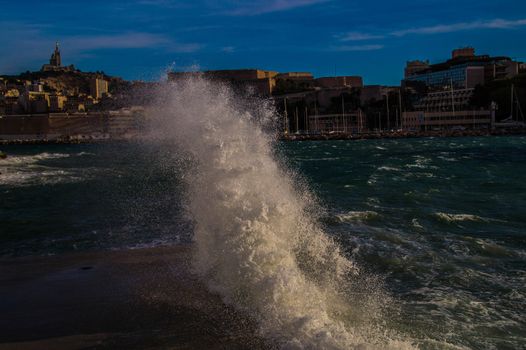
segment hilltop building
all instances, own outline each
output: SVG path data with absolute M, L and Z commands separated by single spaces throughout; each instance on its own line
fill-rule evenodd
M 76 68 L 72 65 L 66 67 L 62 66 L 62 62 L 61 55 L 58 42 L 57 42 L 55 46 L 55 49 L 51 56 L 50 61 L 49 59 L 49 64 L 44 64 L 41 69 L 41 71 L 47 72 L 48 71 L 74 71 L 75 69 Z
M 50 65 L 56 67 L 61 67 L 61 56 L 60 51 L 58 46 L 58 42 L 57 41 L 55 48 L 55 49 L 50 59 Z

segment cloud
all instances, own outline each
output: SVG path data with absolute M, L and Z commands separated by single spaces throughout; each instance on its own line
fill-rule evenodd
M 136 3 L 140 5 L 157 6 L 171 6 L 175 3 L 173 1 L 169 0 L 140 0 Z
M 233 46 L 226 46 L 221 48 L 221 51 L 227 53 L 233 53 L 235 51 L 235 47 Z
M 84 36 L 74 36 L 66 37 L 63 41 L 65 47 L 72 51 L 77 52 L 90 51 L 104 49 L 132 49 L 155 48 L 161 48 L 171 52 L 189 53 L 194 52 L 200 49 L 202 45 L 194 43 L 180 43 L 162 34 L 157 34 L 137 32 L 129 32 L 129 33 L 106 35 Z
M 78 36 L 69 36 L 61 41 L 70 49 L 86 51 L 101 49 L 122 49 L 145 48 L 149 48 L 168 45 L 170 41 L 168 38 L 162 35 L 148 33 L 134 32 L 120 34 L 110 35 Z
M 384 45 L 378 44 L 372 44 L 368 45 L 349 45 L 333 46 L 329 48 L 329 51 L 345 52 L 356 51 L 370 51 L 379 50 L 384 48 Z
M 225 12 L 224 14 L 235 16 L 247 16 L 264 14 L 283 11 L 291 10 L 297 8 L 309 6 L 327 2 L 332 0 L 262 0 L 258 0 L 256 1 L 251 1 L 248 5 L 244 5 L 234 9 Z
M 440 24 L 432 26 L 415 27 L 387 32 L 381 34 L 360 32 L 356 31 L 338 34 L 334 36 L 341 42 L 374 40 L 392 37 L 403 37 L 409 35 L 430 35 L 444 33 L 450 33 L 462 31 L 481 29 L 514 29 L 522 26 L 526 26 L 526 19 L 511 20 L 501 19 L 494 19 L 490 20 L 480 20 L 468 22 L 463 22 L 448 24 Z M 384 47 L 381 45 L 369 45 L 347 46 L 344 45 L 331 48 L 336 51 L 360 51 L 377 50 Z
M 185 8 L 189 7 L 189 4 L 178 1 L 170 0 L 140 0 L 136 2 L 136 4 L 146 6 L 155 6 L 165 8 L 178 9 Z
M 464 22 L 449 24 L 441 24 L 433 26 L 427 26 L 394 31 L 388 34 L 399 37 L 411 34 L 431 34 L 448 33 L 468 30 L 481 29 L 510 29 L 526 25 L 526 19 L 513 20 L 497 19 L 491 20 L 481 20 L 469 22 Z
M 347 41 L 358 41 L 371 40 L 384 38 L 384 36 L 382 35 L 376 35 L 367 33 L 359 32 L 350 32 L 342 34 L 336 36 L 339 40 L 344 42 Z

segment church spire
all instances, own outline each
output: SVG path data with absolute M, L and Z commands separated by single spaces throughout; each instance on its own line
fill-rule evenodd
M 55 47 L 55 49 L 51 57 L 50 61 L 50 65 L 57 67 L 61 67 L 61 56 L 59 48 L 59 44 L 57 40 Z

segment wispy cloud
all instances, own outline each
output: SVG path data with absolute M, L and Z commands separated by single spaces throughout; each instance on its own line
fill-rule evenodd
M 191 4 L 180 1 L 172 0 L 140 0 L 135 3 L 139 5 L 150 6 L 155 6 L 165 8 L 176 9 L 187 8 L 191 6 Z
M 88 51 L 104 49 L 131 49 L 154 48 L 160 48 L 172 52 L 189 53 L 194 52 L 200 49 L 202 45 L 194 43 L 180 43 L 162 34 L 157 34 L 138 32 L 131 32 L 127 33 L 111 35 L 81 36 L 66 37 L 63 41 L 65 46 L 74 51 Z
M 166 37 L 162 35 L 138 32 L 131 32 L 122 34 L 108 35 L 80 36 L 69 36 L 61 41 L 70 49 L 82 51 L 87 51 L 101 49 L 122 49 L 145 48 L 149 48 L 161 46 L 165 46 L 170 44 L 170 40 Z
M 63 47 L 71 54 L 75 54 L 84 53 L 97 50 L 110 49 L 145 49 L 149 48 L 156 49 L 161 49 L 168 52 L 181 53 L 191 53 L 197 51 L 204 46 L 196 43 L 183 43 L 176 41 L 169 37 L 163 34 L 158 34 L 142 32 L 128 32 L 119 34 L 71 36 L 64 37 L 61 41 Z
M 309 6 L 327 2 L 332 0 L 256 0 L 258 1 L 253 1 L 248 4 L 240 6 L 231 10 L 226 11 L 224 14 L 235 16 L 247 16 L 264 14 L 283 11 L 291 10 L 297 8 Z
M 339 40 L 344 42 L 347 41 L 361 41 L 379 39 L 384 38 L 384 35 L 379 35 L 367 33 L 359 32 L 349 32 L 347 33 L 341 34 L 336 36 Z
M 358 51 L 370 51 L 379 50 L 384 48 L 384 45 L 378 44 L 372 44 L 368 45 L 347 45 L 333 46 L 329 48 L 329 51 L 345 52 Z
M 426 26 L 394 31 L 389 34 L 398 37 L 412 34 L 432 34 L 447 33 L 478 29 L 510 29 L 526 25 L 526 19 L 513 20 L 497 19 L 491 20 L 483 20 L 468 22 L 464 22 L 449 24 L 441 24 L 433 26 Z
M 235 47 L 233 46 L 226 46 L 221 48 L 221 51 L 227 53 L 233 53 L 235 51 Z
M 387 32 L 379 34 L 377 33 L 353 32 L 342 33 L 335 36 L 340 42 L 373 40 L 382 39 L 388 37 L 401 37 L 409 35 L 428 35 L 444 33 L 449 33 L 480 29 L 514 29 L 522 26 L 526 26 L 526 19 L 511 20 L 501 19 L 494 19 L 490 20 L 480 20 L 468 22 L 462 22 L 446 24 L 441 24 L 430 26 L 415 27 Z

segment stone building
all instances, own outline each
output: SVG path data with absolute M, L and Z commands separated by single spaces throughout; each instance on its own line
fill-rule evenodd
M 315 79 L 316 85 L 323 88 L 328 88 L 349 87 L 359 88 L 363 87 L 363 81 L 362 77 L 358 76 L 336 76 L 332 77 L 321 77 Z
M 49 64 L 44 64 L 41 69 L 41 71 L 74 71 L 75 67 L 73 65 L 67 66 L 62 66 L 62 62 L 61 55 L 58 42 L 57 42 L 55 46 L 55 49 L 51 56 L 50 61 L 49 59 Z
M 97 78 L 95 78 L 90 80 L 90 95 L 95 99 L 100 99 L 108 94 L 108 82 L 105 80 Z
M 195 77 L 199 76 L 207 79 L 223 81 L 231 83 L 235 88 L 252 89 L 258 94 L 265 96 L 270 96 L 272 93 L 276 85 L 276 77 L 279 72 L 256 69 L 238 69 L 236 70 L 214 70 L 199 72 L 172 72 L 168 73 L 168 79 L 171 81 L 175 81 L 191 77 Z

